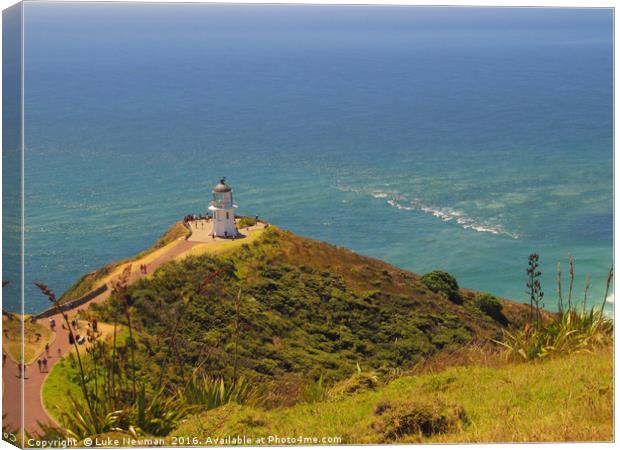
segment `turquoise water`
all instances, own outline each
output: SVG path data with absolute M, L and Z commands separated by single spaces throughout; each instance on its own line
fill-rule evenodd
M 60 293 L 85 272 L 148 247 L 176 219 L 206 210 L 212 185 L 224 174 L 233 186 L 241 214 L 257 214 L 296 233 L 334 243 L 420 273 L 440 267 L 456 275 L 461 285 L 525 301 L 525 269 L 529 252 L 540 252 L 548 307 L 555 305 L 555 264 L 574 254 L 580 297 L 586 272 L 592 276 L 591 302 L 602 301 L 605 275 L 612 260 L 612 10 L 375 7 L 58 4 L 26 3 L 25 15 L 26 267 L 26 311 L 33 312 L 47 306 L 31 283 L 41 278 Z

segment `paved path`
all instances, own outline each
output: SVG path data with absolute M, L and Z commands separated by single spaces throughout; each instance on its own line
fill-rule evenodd
M 71 350 L 68 340 L 68 330 L 62 328 L 61 324 L 65 322 L 59 314 L 52 316 L 56 323 L 56 338 L 50 345 L 48 360 L 48 370 L 44 373 L 39 372 L 37 363 L 27 366 L 25 380 L 20 379 L 17 364 L 8 358 L 3 371 L 4 392 L 3 397 L 3 412 L 6 416 L 3 421 L 3 427 L 15 430 L 20 429 L 21 415 L 20 383 L 23 381 L 24 390 L 25 428 L 28 432 L 36 432 L 41 431 L 39 424 L 55 424 L 53 420 L 48 416 L 42 403 L 41 390 L 46 377 L 56 363 Z M 212 222 L 203 220 L 190 223 L 193 233 L 192 237 L 188 240 L 180 239 L 174 245 L 170 245 L 170 249 L 163 252 L 150 261 L 152 255 L 147 255 L 141 259 L 126 264 L 132 264 L 132 272 L 129 280 L 130 284 L 149 274 L 162 265 L 182 255 L 195 246 L 210 243 L 214 245 L 228 240 L 219 238 L 213 239 L 210 234 Z M 90 304 L 103 302 L 109 298 L 112 279 L 107 282 L 109 289 L 86 303 L 79 306 L 79 309 L 86 309 Z M 252 227 L 241 230 L 242 234 L 248 234 L 254 230 L 265 228 L 264 224 L 260 223 Z M 143 261 L 147 261 L 147 274 L 141 274 L 139 268 Z M 77 316 L 77 308 L 66 312 L 71 320 Z M 49 326 L 50 317 L 38 321 L 45 326 Z M 43 353 L 36 358 L 43 357 Z

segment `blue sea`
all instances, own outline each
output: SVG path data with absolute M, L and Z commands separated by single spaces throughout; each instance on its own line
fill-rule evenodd
M 421 274 L 439 268 L 455 274 L 460 285 L 527 302 L 525 272 L 529 253 L 540 253 L 545 305 L 552 310 L 556 304 L 556 264 L 560 260 L 567 290 L 569 253 L 575 257 L 576 295 L 582 301 L 586 273 L 592 277 L 588 305 L 599 305 L 603 301 L 607 272 L 613 260 L 612 9 L 481 8 L 360 6 L 65 3 L 25 3 L 25 258 L 26 312 L 36 312 L 49 305 L 31 283 L 42 279 L 60 294 L 84 273 L 149 247 L 174 221 L 189 213 L 205 213 L 213 185 L 224 175 L 233 187 L 240 214 L 260 216 L 298 234 L 340 245 Z M 18 310 L 17 296 L 5 295 L 5 308 Z

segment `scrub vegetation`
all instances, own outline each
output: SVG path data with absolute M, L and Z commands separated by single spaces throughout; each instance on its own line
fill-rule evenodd
M 123 332 L 123 338 L 99 343 L 80 359 L 73 356 L 54 368 L 42 392 L 45 400 L 64 395 L 64 407 L 51 411 L 66 432 L 79 439 L 112 433 L 161 437 L 231 435 L 340 436 L 340 443 L 534 441 L 612 439 L 612 361 L 610 348 L 613 325 L 596 309 L 589 312 L 566 308 L 559 314 L 544 312 L 539 302 L 523 305 L 464 289 L 446 272 L 434 271 L 421 277 L 377 260 L 362 256 L 346 249 L 300 237 L 270 225 L 254 241 L 238 242 L 226 252 L 193 256 L 163 265 L 153 274 L 130 285 L 121 275 L 108 302 L 92 305 L 87 313 Z M 558 326 L 572 341 L 579 337 L 581 344 L 561 345 L 535 336 L 559 335 Z

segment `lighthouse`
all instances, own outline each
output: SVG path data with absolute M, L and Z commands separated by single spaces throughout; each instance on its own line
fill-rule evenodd
M 232 188 L 226 182 L 225 177 L 212 189 L 213 199 L 208 208 L 213 213 L 213 223 L 212 234 L 216 237 L 235 237 L 238 233 L 235 222 L 235 212 L 237 205 L 233 203 Z

